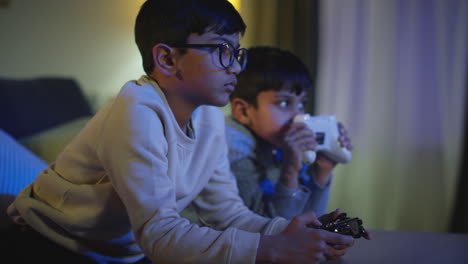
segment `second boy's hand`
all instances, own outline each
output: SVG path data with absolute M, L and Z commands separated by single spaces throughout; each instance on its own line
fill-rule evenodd
M 272 236 L 262 236 L 258 252 L 257 259 L 261 261 L 268 260 L 277 263 L 319 263 L 330 257 L 344 255 L 345 249 L 353 245 L 354 241 L 353 237 L 330 232 L 325 230 L 307 227 L 310 226 L 322 225 L 313 212 L 308 212 L 293 218 L 287 228 L 280 234 Z M 327 244 L 340 245 L 343 249 L 337 249 Z
M 316 160 L 315 165 L 310 168 L 315 169 L 316 181 L 322 186 L 327 185 L 330 180 L 331 173 L 336 166 L 337 162 L 331 159 L 319 152 L 318 151 Z M 348 132 L 342 123 L 338 121 L 338 127 L 340 135 L 338 139 L 341 146 L 346 148 L 351 151 L 352 149 L 351 140 L 348 136 Z
M 282 184 L 286 187 L 292 189 L 299 189 L 298 175 L 303 166 L 302 157 L 304 151 L 309 150 L 315 150 L 317 144 L 315 140 L 315 134 L 303 123 L 291 123 L 287 130 L 282 144 L 280 147 L 283 154 L 283 166 L 280 178 Z

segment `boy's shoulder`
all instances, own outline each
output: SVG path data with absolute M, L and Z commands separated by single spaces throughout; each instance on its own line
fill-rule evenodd
M 237 138 L 250 138 L 253 140 L 255 140 L 253 135 L 251 131 L 246 127 L 235 119 L 232 115 L 225 115 L 226 133 L 228 137 L 233 137 L 233 141 Z
M 225 130 L 226 138 L 229 148 L 229 158 L 231 162 L 249 157 L 255 156 L 255 152 L 256 142 L 254 135 L 243 125 L 237 121 L 230 115 L 225 117 L 226 128 Z
M 155 81 L 151 79 L 148 76 L 144 75 L 139 78 L 140 79 L 135 80 L 131 80 L 126 82 L 120 91 L 118 96 L 127 97 L 133 97 L 137 99 L 142 100 L 146 98 L 153 100 L 157 98 L 159 102 L 160 101 L 165 101 L 165 97 L 163 92 Z
M 135 111 L 139 112 L 145 109 L 150 112 L 154 112 L 165 115 L 169 115 L 171 107 L 169 106 L 164 93 L 156 82 L 145 75 L 144 75 L 139 78 L 140 79 L 127 81 L 120 90 L 112 103 L 113 109 L 121 109 L 121 111 Z
M 196 123 L 205 126 L 215 127 L 224 131 L 224 113 L 221 109 L 221 108 L 216 106 L 202 105 L 203 106 L 199 106 L 193 113 L 192 116 L 192 120 Z

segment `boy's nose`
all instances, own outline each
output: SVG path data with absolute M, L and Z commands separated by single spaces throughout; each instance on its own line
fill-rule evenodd
M 287 123 L 292 123 L 295 117 L 299 116 L 300 115 L 304 114 L 304 111 L 302 109 L 298 109 L 296 110 L 295 110 L 293 114 L 292 114 L 289 122 Z
M 228 72 L 231 73 L 238 75 L 239 74 L 241 70 L 241 66 L 239 62 L 235 59 L 234 58 L 234 62 L 231 65 L 231 66 L 227 68 Z
M 304 114 L 304 113 L 303 109 L 297 108 L 294 110 L 293 117 L 291 118 L 293 118 L 298 115 L 303 114 Z

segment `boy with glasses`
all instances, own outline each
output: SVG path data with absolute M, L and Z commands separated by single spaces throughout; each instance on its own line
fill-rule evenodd
M 343 252 L 325 245 L 330 242 L 347 248 L 354 242 L 352 237 L 308 227 L 320 225 L 312 212 L 302 215 L 289 222 L 283 218 L 270 219 L 259 216 L 248 209 L 239 197 L 234 177 L 230 174 L 224 130 L 224 114 L 218 107 L 226 105 L 237 83 L 237 76 L 246 64 L 246 51 L 239 48 L 239 39 L 246 29 L 241 17 L 229 2 L 222 0 L 148 0 L 142 6 L 136 20 L 135 37 L 141 54 L 146 75 L 137 80 L 126 83 L 113 102 L 98 112 L 80 133 L 45 171 L 40 173 L 34 182 L 24 189 L 9 208 L 8 213 L 19 227 L 17 233 L 27 237 L 23 240 L 12 244 L 33 251 L 17 256 L 16 262 L 81 263 L 251 263 L 258 261 L 270 261 L 280 263 L 316 263 L 331 255 L 338 255 Z M 208 225 L 202 227 L 190 222 L 178 214 L 191 202 L 197 206 L 201 218 Z M 29 237 L 37 242 L 31 247 Z

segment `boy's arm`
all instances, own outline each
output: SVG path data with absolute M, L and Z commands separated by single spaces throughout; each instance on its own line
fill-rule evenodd
M 280 216 L 289 219 L 304 212 L 306 210 L 314 211 L 318 215 L 325 214 L 328 202 L 332 177 L 331 170 L 326 171 L 315 166 L 310 166 L 308 170 L 302 170 L 295 175 L 295 182 L 301 177 L 310 181 L 304 185 L 298 183 L 298 188 L 293 189 L 289 188 L 279 181 L 274 183 L 268 180 L 261 181 L 260 179 L 279 179 L 280 169 L 275 167 L 267 169 L 260 165 L 253 157 L 249 156 L 231 162 L 231 169 L 236 178 L 240 196 L 251 210 L 259 214 L 269 217 L 273 217 Z M 322 162 L 319 154 L 316 163 Z M 323 176 L 324 172 L 327 175 Z
M 199 209 L 200 217 L 204 223 L 217 229 L 223 230 L 229 227 L 234 227 L 253 232 L 258 232 L 266 234 L 278 233 L 284 229 L 289 222 L 282 218 L 277 218 L 273 220 L 260 216 L 259 214 L 248 208 L 239 195 L 239 191 L 235 177 L 229 170 L 229 162 L 226 156 L 222 157 L 216 162 L 218 166 L 208 184 L 202 191 L 197 199 L 194 203 Z
M 302 174 L 309 178 L 309 182 L 307 185 L 311 190 L 311 196 L 310 201 L 306 208 L 309 210 L 314 210 L 318 216 L 324 214 L 327 207 L 331 185 L 333 178 L 333 170 L 336 166 L 337 162 L 329 158 L 320 152 L 317 152 L 317 158 L 313 164 L 306 170 L 301 171 Z M 353 147 L 347 131 L 343 124 L 339 121 L 338 126 L 340 135 L 339 140 L 341 146 L 346 148 L 351 151 Z
M 255 166 L 256 162 L 250 157 L 231 162 L 231 169 L 236 178 L 240 196 L 251 210 L 261 215 L 272 217 L 280 216 L 289 219 L 303 212 L 311 193 L 307 187 L 300 185 L 301 189 L 291 189 L 287 188 L 280 182 L 273 182 L 268 179 L 278 179 L 280 171 L 280 169 L 275 167 L 267 170 L 260 166 Z M 262 181 L 259 179 L 266 179 Z
M 170 144 L 165 134 L 170 127 L 164 125 L 153 109 L 138 106 L 127 110 L 127 100 L 118 100 L 115 104 L 117 109 L 108 119 L 103 127 L 101 140 L 98 149 L 98 155 L 109 176 L 116 193 L 113 201 L 117 201 L 118 206 L 126 209 L 117 213 L 126 213 L 125 222 L 109 223 L 125 234 L 131 226 L 136 241 L 145 254 L 155 263 L 233 263 L 254 263 L 260 237 L 259 233 L 245 231 L 234 228 L 228 228 L 230 223 L 220 222 L 218 226 L 226 226 L 223 231 L 191 224 L 188 220 L 179 216 L 176 200 L 176 182 L 169 176 L 168 149 Z M 262 231 L 268 234 L 277 233 L 284 229 L 287 223 L 284 219 L 270 220 L 255 215 L 245 208 L 241 201 L 228 186 L 236 183 L 215 181 L 214 187 L 207 189 L 206 195 L 227 194 L 213 200 L 211 218 L 223 220 L 223 214 L 239 213 L 237 217 L 231 214 L 232 223 L 243 224 L 253 231 Z M 217 141 L 212 145 L 219 146 L 226 143 Z M 219 165 L 215 159 L 214 164 Z
M 301 177 L 304 181 L 304 183 L 310 191 L 310 197 L 305 206 L 305 211 L 313 211 L 319 216 L 325 214 L 327 209 L 328 205 L 333 177 L 331 170 L 326 173 L 324 181 L 319 181 L 324 178 L 320 178 L 320 168 L 318 165 L 320 159 L 321 161 L 321 156 L 319 153 L 317 156 L 316 162 L 301 171 Z
M 228 179 L 217 174 L 203 192 L 202 196 L 206 197 L 202 201 L 212 200 L 210 202 L 216 201 L 215 205 L 219 205 L 226 204 L 229 210 L 224 212 L 221 205 L 207 214 L 211 217 L 211 221 L 218 219 L 218 221 L 222 218 L 227 222 L 223 224 L 215 226 L 216 229 L 220 228 L 237 227 L 241 229 L 253 232 L 261 232 L 255 261 L 270 261 L 276 263 L 319 263 L 329 257 L 335 257 L 344 254 L 346 248 L 351 247 L 354 238 L 306 226 L 316 226 L 321 225 L 313 212 L 310 212 L 294 217 L 291 222 L 286 221 L 282 218 L 267 219 L 263 218 L 258 219 L 259 215 L 254 215 L 239 207 L 239 212 L 235 210 L 237 202 L 231 201 L 230 194 L 236 197 L 235 183 Z M 220 194 L 220 190 L 214 190 L 222 186 L 224 193 L 222 200 L 217 194 Z M 340 245 L 340 250 L 326 245 L 331 244 Z M 232 184 L 232 188 L 226 188 L 226 184 Z M 265 220 L 268 222 L 260 223 Z M 233 192 L 225 192 L 231 190 Z M 257 229 L 261 226 L 261 230 Z
M 253 211 L 261 215 L 272 217 L 281 216 L 289 219 L 303 212 L 305 205 L 309 198 L 310 192 L 305 186 L 301 186 L 301 189 L 292 189 L 288 188 L 279 182 L 280 173 L 280 169 L 272 164 L 269 166 L 262 163 L 263 158 L 271 157 L 271 153 L 258 153 L 259 144 L 249 130 L 231 118 L 227 118 L 226 132 L 229 149 L 229 154 L 231 170 L 235 176 L 240 196 L 248 207 Z M 260 158 L 258 155 L 264 155 L 269 156 Z

